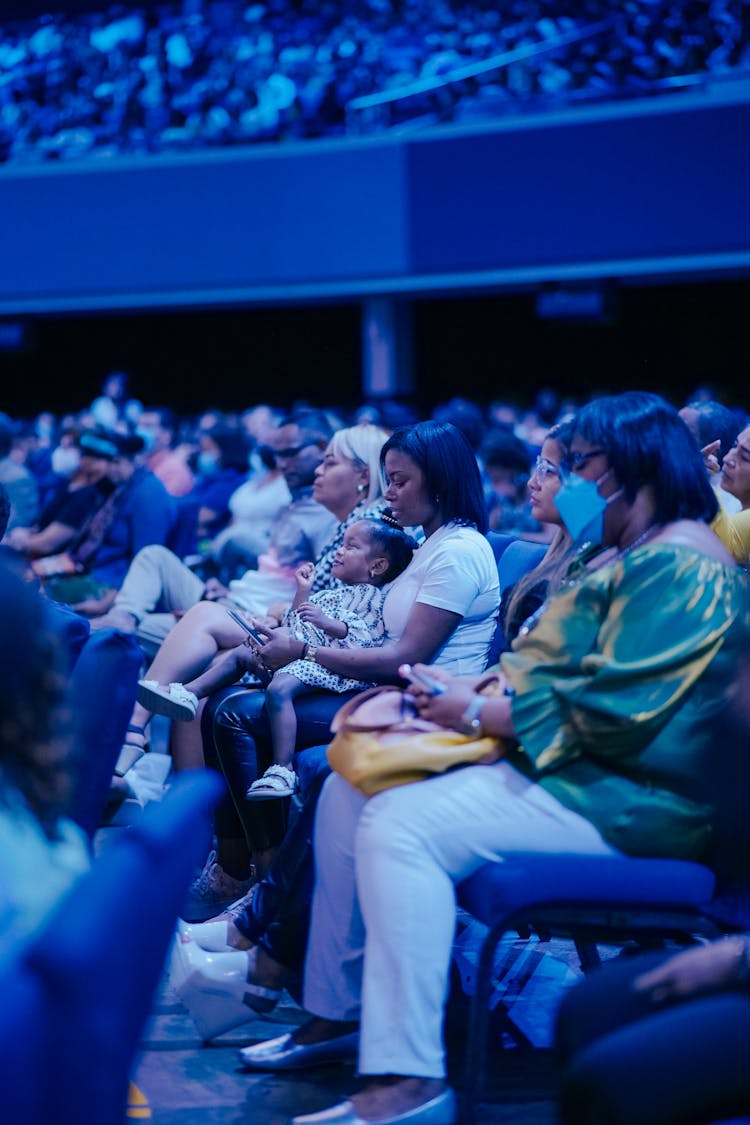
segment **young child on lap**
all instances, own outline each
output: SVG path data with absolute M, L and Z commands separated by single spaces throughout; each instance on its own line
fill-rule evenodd
M 309 595 L 316 571 L 312 563 L 303 563 L 296 571 L 297 592 L 283 624 L 307 645 L 306 658 L 294 661 L 274 674 L 267 687 L 265 703 L 272 731 L 274 763 L 247 791 L 248 800 L 276 798 L 293 794 L 297 778 L 290 766 L 295 746 L 297 725 L 293 702 L 298 695 L 315 690 L 346 692 L 372 686 L 328 671 L 313 660 L 317 646 L 374 647 L 384 642 L 383 604 L 386 586 L 402 573 L 411 560 L 417 543 L 400 528 L 383 520 L 365 518 L 350 526 L 333 561 L 333 575 L 344 585 Z M 192 718 L 199 699 L 236 681 L 255 662 L 249 641 L 222 655 L 198 677 L 184 685 L 171 684 L 168 688 L 149 681 L 141 681 L 138 700 L 153 711 L 175 718 Z M 181 689 L 186 693 L 185 714 L 181 714 L 175 705 Z

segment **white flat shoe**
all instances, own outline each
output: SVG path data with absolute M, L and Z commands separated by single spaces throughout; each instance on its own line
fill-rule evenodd
M 221 921 L 197 923 L 190 923 L 178 921 L 177 932 L 182 941 L 186 943 L 192 941 L 201 949 L 208 952 L 238 952 L 227 941 L 228 921 Z
M 291 1125 L 454 1125 L 457 1114 L 457 1100 L 453 1090 L 447 1089 L 439 1095 L 425 1103 L 401 1114 L 369 1121 L 357 1115 L 351 1102 L 346 1101 L 317 1113 L 298 1116 L 291 1119 Z
M 178 938 L 180 949 L 175 956 L 182 969 L 179 979 L 170 976 L 170 982 L 188 1010 L 202 1039 L 206 1041 L 273 1009 L 282 995 L 282 989 L 269 989 L 247 981 L 248 965 L 248 954 L 242 951 L 220 952 L 205 952 L 193 941 L 183 942 Z
M 250 1045 L 239 1050 L 239 1061 L 246 1069 L 255 1070 L 284 1071 L 305 1069 L 309 1067 L 334 1063 L 356 1061 L 359 1041 L 359 1032 L 355 1031 L 314 1044 L 300 1044 L 295 1041 L 291 1033 Z

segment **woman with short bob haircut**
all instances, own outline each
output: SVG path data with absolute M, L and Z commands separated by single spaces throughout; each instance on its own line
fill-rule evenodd
M 646 482 L 650 483 L 655 505 L 654 518 L 656 523 L 664 524 L 681 519 L 692 519 L 710 523 L 716 514 L 718 502 L 708 479 L 700 456 L 696 456 L 695 441 L 672 407 L 660 396 L 647 392 L 634 391 L 592 400 L 576 417 L 575 433 L 594 447 L 601 447 L 607 451 L 609 466 L 624 492 L 625 501 L 632 503 L 640 487 Z
M 360 497 L 361 502 L 367 506 L 375 503 L 383 492 L 383 480 L 381 466 L 381 452 L 383 445 L 384 431 L 376 425 L 359 424 L 335 431 L 328 443 L 327 453 L 337 458 L 342 458 L 353 465 L 355 469 L 367 468 L 368 474 L 365 479 L 365 490 Z

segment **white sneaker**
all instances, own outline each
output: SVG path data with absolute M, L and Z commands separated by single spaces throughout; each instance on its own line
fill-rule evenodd
M 188 923 L 178 919 L 177 930 L 178 938 L 184 943 L 191 941 L 207 952 L 229 952 L 235 950 L 228 942 L 228 921 L 210 921 L 194 923 Z
M 228 916 L 227 920 L 196 922 L 187 922 L 180 919 L 177 924 L 177 932 L 181 940 L 185 942 L 193 940 L 202 950 L 210 952 L 223 952 L 235 950 L 227 941 L 228 923 L 236 918 L 243 911 L 254 895 L 257 886 L 256 882 L 247 893 L 231 904 L 225 907 L 222 913 Z
M 199 702 L 197 697 L 182 684 L 176 681 L 165 686 L 154 680 L 144 679 L 138 682 L 137 701 L 151 712 L 182 721 L 189 721 L 195 718 Z

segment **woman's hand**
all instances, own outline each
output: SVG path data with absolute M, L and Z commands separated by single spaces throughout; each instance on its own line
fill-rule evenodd
M 420 715 L 424 718 L 451 729 L 464 732 L 463 716 L 469 704 L 477 695 L 476 687 L 489 679 L 486 674 L 479 676 L 451 676 L 438 668 L 417 664 L 414 669 L 423 671 L 446 686 L 445 692 L 435 695 L 422 691 L 416 685 L 409 690 L 414 696 Z M 481 732 L 483 736 L 493 737 L 499 740 L 497 753 L 487 757 L 488 762 L 504 755 L 508 742 L 516 739 L 512 721 L 510 698 L 505 692 L 508 682 L 501 672 L 495 678 L 497 684 L 488 686 L 481 694 L 486 700 L 481 712 Z
M 70 606 L 73 611 L 89 618 L 96 617 L 107 613 L 114 603 L 117 592 L 117 588 L 107 588 L 104 593 L 97 598 L 91 597 Z
M 25 550 L 33 533 L 31 528 L 17 526 L 9 531 L 5 538 L 5 543 L 17 550 Z
M 710 476 L 719 472 L 721 467 L 719 463 L 718 456 L 721 444 L 720 440 L 715 440 L 701 449 L 701 451 L 704 461 L 704 465 Z
M 268 614 L 264 615 L 257 615 L 252 615 L 251 624 L 260 632 L 262 631 L 264 636 L 270 635 L 278 628 L 281 623 L 277 617 Z
M 271 674 L 260 658 L 258 646 L 252 637 L 248 637 L 243 642 L 232 650 L 236 661 L 236 668 L 238 680 L 246 672 L 250 672 L 260 679 L 265 686 L 270 680 Z
M 272 631 L 260 629 L 259 631 L 268 635 L 268 641 L 258 650 L 260 662 L 267 670 L 274 672 L 295 660 L 301 658 L 303 650 L 303 642 L 297 639 L 289 629 L 279 628 Z
M 438 668 L 421 664 L 415 664 L 415 671 L 422 672 L 445 685 L 445 691 L 437 695 L 422 690 L 416 681 L 410 686 L 409 691 L 414 697 L 417 708 L 422 718 L 459 731 L 463 728 L 462 717 L 475 693 L 472 685 L 458 677 L 452 676 Z
M 633 986 L 636 991 L 644 993 L 655 1003 L 688 997 L 694 994 L 728 987 L 746 980 L 748 971 L 749 939 L 739 934 L 727 938 L 690 948 L 676 955 L 655 969 L 634 979 Z

